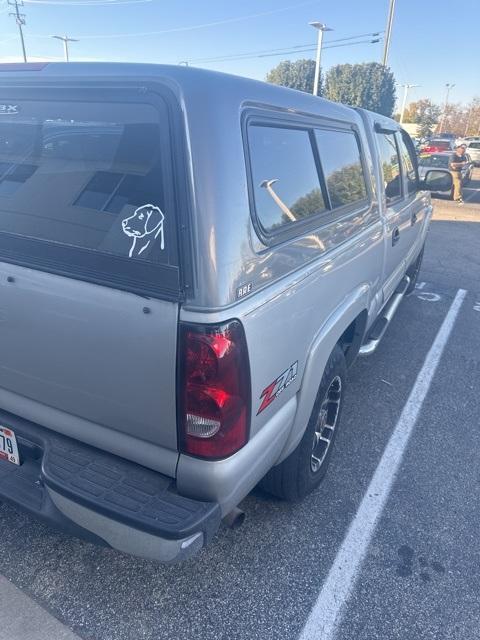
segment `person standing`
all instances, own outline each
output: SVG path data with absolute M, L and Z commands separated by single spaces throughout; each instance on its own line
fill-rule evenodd
M 454 191 L 453 198 L 458 204 L 463 205 L 462 184 L 462 168 L 468 164 L 468 163 L 464 147 L 460 145 L 455 148 L 455 152 L 452 155 L 449 163 L 449 167 L 452 173 Z

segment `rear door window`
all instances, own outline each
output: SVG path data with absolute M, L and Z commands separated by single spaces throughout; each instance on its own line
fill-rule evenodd
M 54 266 L 57 260 L 65 269 L 64 258 L 68 249 L 73 272 L 91 271 L 95 264 L 102 266 L 103 276 L 114 281 L 135 279 L 140 272 L 134 262 L 177 268 L 178 260 L 175 232 L 174 201 L 168 177 L 172 169 L 169 154 L 169 131 L 166 105 L 159 99 L 155 104 L 131 103 L 103 99 L 97 102 L 90 91 L 91 100 L 85 100 L 85 93 L 80 91 L 77 100 L 19 100 L 17 113 L 3 116 L 0 122 L 0 236 L 7 234 L 26 242 L 19 249 L 23 261 L 31 259 L 33 264 L 38 257 L 40 242 L 42 259 Z

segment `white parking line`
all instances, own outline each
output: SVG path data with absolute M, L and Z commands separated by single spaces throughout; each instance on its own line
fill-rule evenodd
M 378 466 L 332 565 L 315 604 L 300 635 L 300 640 L 332 640 L 341 618 L 342 610 L 351 593 L 380 516 L 384 508 L 413 430 L 460 309 L 467 292 L 461 289 L 457 293 L 428 353 L 399 419 L 386 447 Z

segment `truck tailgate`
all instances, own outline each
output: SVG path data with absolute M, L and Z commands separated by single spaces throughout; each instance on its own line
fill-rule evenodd
M 175 380 L 176 363 L 177 303 L 143 298 L 137 295 L 21 267 L 3 264 L 0 268 L 0 387 L 11 392 L 65 412 L 65 423 L 67 427 L 69 414 L 112 429 L 112 440 L 116 431 L 171 449 L 176 449 Z M 2 408 L 15 413 L 14 406 L 6 406 L 4 399 Z M 82 432 L 75 435 L 81 440 Z
M 177 459 L 175 382 L 178 303 L 182 296 L 176 232 L 176 204 L 171 146 L 169 110 L 163 97 L 139 91 L 135 82 L 125 87 L 98 87 L 82 81 L 72 89 L 61 80 L 51 81 L 39 74 L 36 82 L 2 84 L 0 99 L 6 110 L 0 123 L 0 409 L 173 476 Z

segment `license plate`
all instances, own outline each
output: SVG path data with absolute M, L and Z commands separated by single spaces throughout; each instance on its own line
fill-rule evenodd
M 0 426 L 0 460 L 6 460 L 14 464 L 19 465 L 20 461 L 16 438 L 14 432 L 9 428 Z

